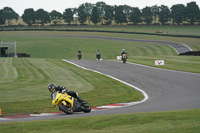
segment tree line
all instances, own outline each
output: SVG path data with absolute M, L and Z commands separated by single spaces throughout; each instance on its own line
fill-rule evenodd
M 179 4 L 174 5 L 170 8 L 164 5 L 159 6 L 155 5 L 151 7 L 146 6 L 145 8 L 141 9 L 137 7 L 132 7 L 127 5 L 123 5 L 115 6 L 108 5 L 104 2 L 97 2 L 96 4 L 88 3 L 81 4 L 78 8 L 67 8 L 63 13 L 57 12 L 59 11 L 54 10 L 49 13 L 43 9 L 39 9 L 36 11 L 32 8 L 25 9 L 23 15 L 19 16 L 13 9 L 9 7 L 5 7 L 0 10 L 0 25 L 4 25 L 7 22 L 10 26 L 13 19 L 18 20 L 20 16 L 25 24 L 26 23 L 29 27 L 35 24 L 41 24 L 42 26 L 49 23 L 53 22 L 55 26 L 63 21 L 63 20 L 69 24 L 74 23 L 78 24 L 79 23 L 83 25 L 87 22 L 90 26 L 93 22 L 94 25 L 100 24 L 98 25 L 110 25 L 114 23 L 117 24 L 125 24 L 123 23 L 132 24 L 137 24 L 141 23 L 150 24 L 160 24 L 164 25 L 169 22 L 180 25 L 184 22 L 188 22 L 192 25 L 196 23 L 200 22 L 200 10 L 196 2 L 187 3 L 187 5 Z

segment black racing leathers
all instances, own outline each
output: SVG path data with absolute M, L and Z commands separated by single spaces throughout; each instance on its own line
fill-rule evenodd
M 64 92 L 71 96 L 75 98 L 78 98 L 77 94 L 75 93 L 77 92 L 72 91 L 68 91 L 68 89 L 66 87 L 62 86 L 59 85 L 59 86 L 55 88 L 56 91 L 60 93 L 64 93 Z M 52 95 L 51 94 L 51 96 L 52 96 Z

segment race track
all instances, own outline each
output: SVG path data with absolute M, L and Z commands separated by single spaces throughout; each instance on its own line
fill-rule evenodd
M 137 87 L 141 89 L 146 92 L 149 98 L 144 102 L 136 105 L 120 108 L 111 109 L 107 110 L 93 111 L 90 113 L 76 113 L 72 115 L 65 115 L 61 114 L 57 115 L 52 115 L 37 117 L 33 117 L 13 119 L 1 121 L 0 122 L 17 121 L 25 121 L 36 120 L 53 119 L 64 118 L 81 117 L 98 115 L 115 114 L 129 113 L 142 112 L 148 112 L 163 111 L 176 110 L 191 109 L 200 108 L 200 85 L 199 87 L 200 81 L 200 74 L 189 73 L 185 72 L 174 71 L 161 69 L 157 69 L 149 67 L 130 63 L 124 64 L 122 62 L 114 61 L 107 61 L 101 60 L 103 61 L 91 60 L 69 60 L 72 62 L 89 69 L 101 72 L 102 73 L 107 74 L 124 81 Z
M 189 73 L 162 69 L 158 69 L 154 68 L 130 63 L 124 64 L 122 62 L 112 61 L 89 61 L 85 60 L 83 61 L 73 60 L 72 62 L 84 67 L 87 68 L 98 71 L 102 73 L 110 75 L 135 86 L 141 89 L 146 92 L 149 97 L 149 99 L 143 103 L 136 105 L 132 107 L 125 108 L 118 110 L 112 112 L 120 113 L 143 112 L 161 111 L 174 110 L 199 108 L 200 108 L 200 80 L 200 74 Z
M 157 69 L 145 66 L 134 64 L 129 63 L 123 64 L 122 62 L 114 61 L 108 61 L 104 60 L 100 61 L 94 60 L 69 60 L 72 62 L 89 69 L 98 71 L 105 74 L 109 75 L 126 82 L 132 85 L 137 87 L 146 92 L 149 98 L 144 102 L 136 105 L 120 108 L 111 109 L 107 110 L 93 111 L 90 113 L 76 113 L 72 115 L 65 115 L 61 114 L 57 115 L 52 115 L 40 117 L 32 117 L 13 119 L 4 120 L 0 120 L 0 122 L 28 121 L 33 120 L 38 120 L 53 119 L 64 118 L 81 117 L 98 115 L 115 114 L 129 113 L 142 112 L 146 112 L 165 111 L 174 110 L 191 109 L 200 108 L 200 74 L 189 73 L 185 72 L 174 71 L 161 69 Z M 110 39 L 122 41 L 134 41 L 150 43 L 156 43 L 168 45 L 172 47 L 179 53 L 187 52 L 192 50 L 184 45 L 179 44 L 179 43 L 158 41 L 138 40 L 123 39 L 100 37 L 73 36 L 54 36 L 44 35 L 51 37 L 70 37 L 87 38 L 106 39 Z M 26 36 L 24 35 L 16 35 L 19 36 Z M 29 36 L 35 36 L 33 35 L 26 35 Z

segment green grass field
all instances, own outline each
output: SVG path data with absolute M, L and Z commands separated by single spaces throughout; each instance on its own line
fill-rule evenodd
M 31 54 L 31 58 L 0 58 L 1 67 L 0 72 L 1 77 L 0 84 L 0 105 L 3 115 L 18 114 L 34 113 L 51 112 L 58 111 L 58 109 L 52 109 L 50 94 L 47 89 L 47 85 L 52 82 L 66 86 L 71 90 L 77 91 L 83 99 L 87 100 L 93 107 L 95 106 L 121 102 L 140 101 L 143 97 L 140 93 L 125 85 L 105 76 L 78 68 L 61 60 L 62 59 L 77 59 L 76 54 L 77 50 L 81 49 L 83 53 L 83 59 L 88 60 L 95 60 L 95 50 L 100 49 L 102 54 L 102 58 L 106 60 L 116 60 L 116 56 L 120 54 L 122 48 L 126 49 L 129 55 L 128 61 L 145 65 L 154 66 L 154 60 L 161 59 L 165 59 L 165 66 L 159 66 L 162 68 L 199 73 L 200 58 L 192 56 L 177 56 L 177 53 L 170 47 L 163 45 L 147 43 L 128 42 L 105 40 L 70 38 L 59 37 L 17 36 L 15 35 L 74 35 L 97 36 L 107 36 L 111 37 L 135 39 L 158 40 L 179 42 L 188 45 L 194 50 L 200 50 L 200 39 L 190 38 L 180 38 L 140 35 L 120 34 L 100 33 L 78 32 L 0 32 L 0 41 L 17 41 L 17 52 Z M 4 132 L 32 132 L 61 132 L 66 131 L 65 125 L 70 125 L 68 131 L 82 132 L 107 132 L 108 130 L 112 132 L 130 132 L 134 130 L 136 132 L 186 132 L 190 131 L 195 132 L 200 130 L 199 125 L 199 117 L 196 117 L 200 110 L 189 110 L 187 111 L 178 111 L 173 114 L 172 112 L 152 113 L 142 113 L 132 114 L 88 117 L 68 119 L 70 121 L 62 120 L 53 120 L 34 122 L 20 122 L 13 124 L 0 124 L 0 130 Z M 60 123 L 58 127 L 53 130 L 50 128 L 54 122 Z M 76 123 L 81 124 L 78 129 Z M 88 127 L 92 122 L 94 126 Z M 105 94 L 105 90 L 109 93 Z M 125 124 L 123 125 L 120 120 Z
M 145 65 L 154 66 L 154 61 L 160 59 L 164 59 L 167 64 L 165 66 L 161 66 L 161 68 L 172 69 L 183 71 L 193 72 L 200 73 L 199 66 L 200 61 L 199 57 L 189 56 L 177 56 L 177 53 L 170 47 L 164 45 L 147 43 L 128 42 L 120 41 L 93 39 L 66 38 L 64 37 L 38 37 L 28 36 L 24 37 L 20 36 L 6 36 L 9 35 L 69 35 L 92 36 L 106 36 L 120 38 L 138 39 L 151 40 L 157 40 L 178 42 L 189 46 L 195 51 L 200 51 L 200 45 L 199 43 L 200 39 L 196 38 L 185 38 L 165 37 L 159 36 L 141 35 L 119 34 L 102 33 L 78 32 L 44 32 L 46 31 L 38 32 L 24 32 L 1 32 L 0 34 L 5 36 L 0 36 L 1 40 L 6 41 L 17 41 L 17 51 L 20 53 L 26 53 L 31 54 L 31 58 L 50 58 L 63 59 L 61 58 L 70 59 L 77 59 L 76 54 L 77 50 L 81 49 L 83 53 L 83 59 L 95 60 L 95 50 L 100 49 L 102 54 L 102 58 L 106 60 L 116 60 L 116 56 L 120 55 L 121 49 L 124 48 L 126 49 L 129 55 L 128 61 Z

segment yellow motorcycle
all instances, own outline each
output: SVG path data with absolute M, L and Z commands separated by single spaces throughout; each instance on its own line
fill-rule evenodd
M 59 110 L 62 111 L 67 114 L 73 114 L 75 112 L 82 112 L 82 111 L 86 113 L 92 112 L 91 111 L 91 106 L 85 101 L 81 102 L 81 103 L 75 98 L 71 96 L 66 93 L 62 94 L 64 93 L 54 92 L 52 95 L 52 103 L 54 106 L 55 108 L 55 106 L 59 107 Z

